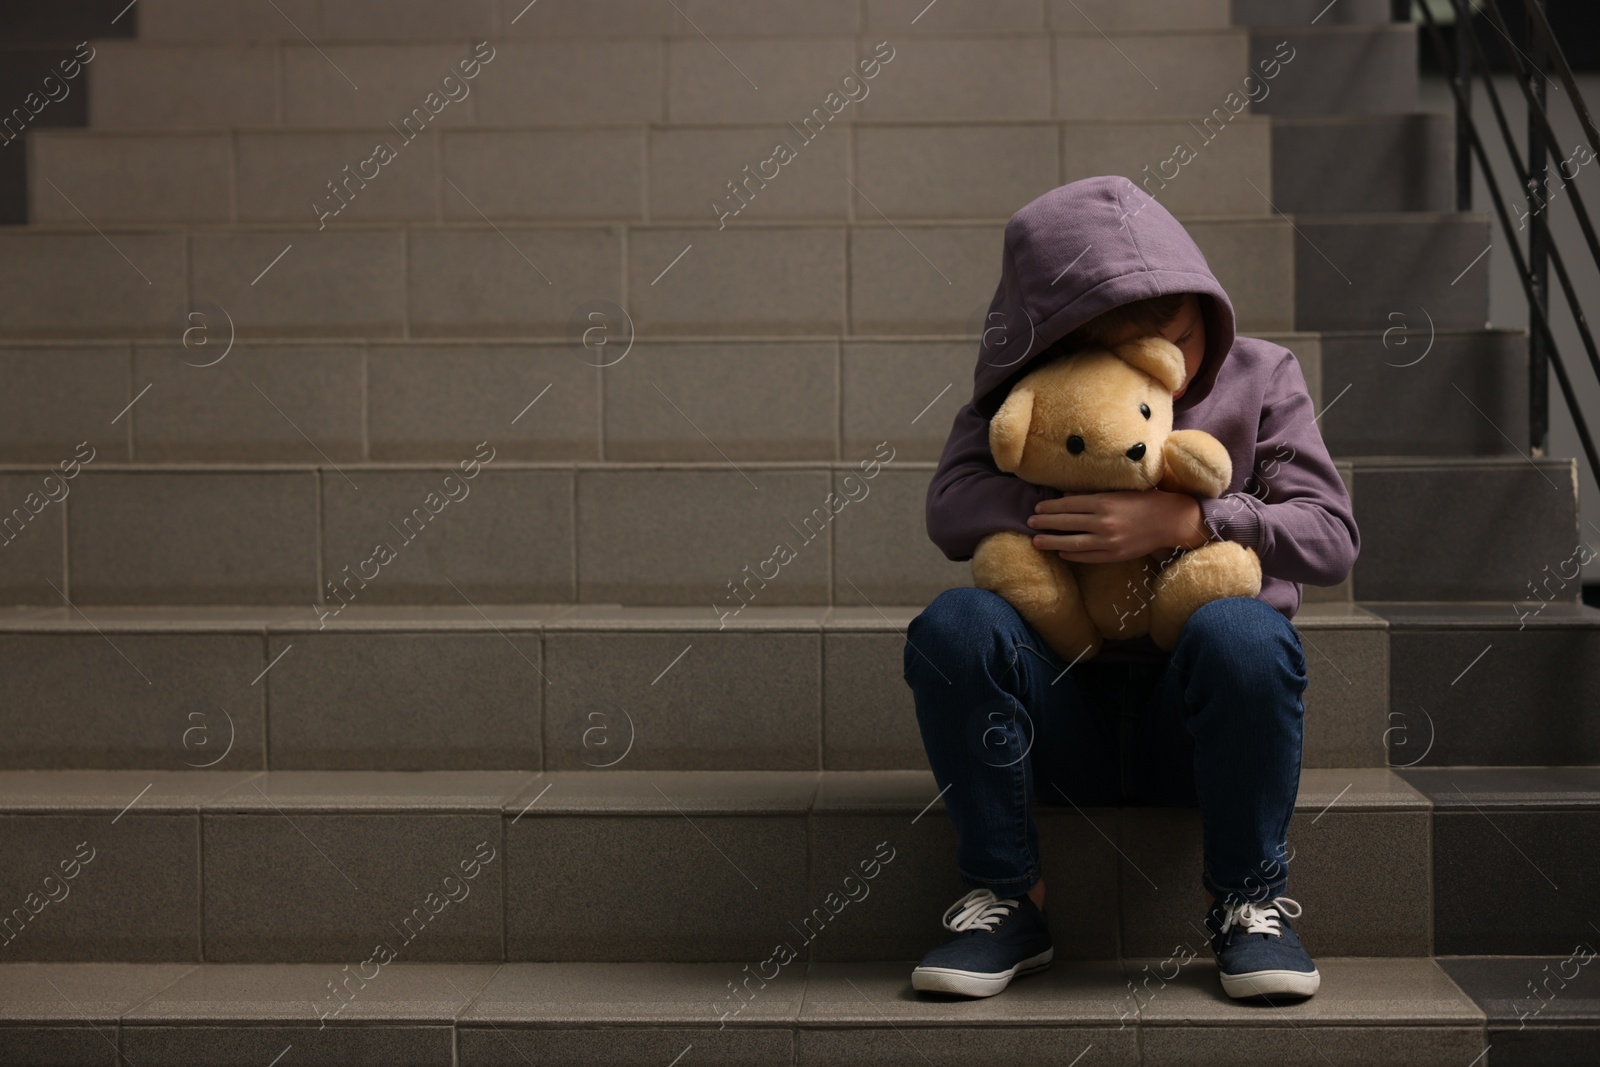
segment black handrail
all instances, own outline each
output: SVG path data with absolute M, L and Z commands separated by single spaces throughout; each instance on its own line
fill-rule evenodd
M 1548 314 L 1548 268 L 1553 266 L 1595 374 L 1600 380 L 1600 356 L 1564 262 L 1549 233 L 1545 209 L 1544 159 L 1548 146 L 1559 143 L 1542 100 L 1543 60 L 1553 61 L 1591 139 L 1599 140 L 1559 47 L 1550 33 L 1538 0 L 1522 0 L 1529 11 L 1530 37 L 1538 33 L 1540 58 L 1531 75 L 1514 43 L 1509 50 L 1528 104 L 1529 162 L 1523 163 L 1492 80 L 1492 71 L 1474 29 L 1469 0 L 1450 0 L 1456 15 L 1456 49 L 1448 49 L 1429 3 L 1418 3 L 1439 65 L 1445 72 L 1456 105 L 1458 210 L 1471 210 L 1471 172 L 1461 166 L 1470 149 L 1482 172 L 1528 302 L 1530 326 L 1529 395 L 1529 447 L 1538 454 L 1546 449 L 1548 433 L 1548 389 L 1545 368 L 1556 375 L 1592 474 L 1600 480 L 1600 459 L 1559 352 Z M 1539 205 L 1532 215 L 1529 256 L 1524 256 L 1471 111 L 1470 92 L 1474 71 L 1480 73 L 1500 131 L 1520 184 Z M 1596 264 L 1600 267 L 1600 245 L 1574 182 L 1569 182 L 1576 215 Z M 1483 0 L 1498 33 L 1512 41 L 1496 0 Z

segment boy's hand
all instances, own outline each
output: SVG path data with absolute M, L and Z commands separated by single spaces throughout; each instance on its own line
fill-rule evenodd
M 1039 502 L 1027 524 L 1036 531 L 1033 542 L 1038 549 L 1055 551 L 1068 562 L 1107 563 L 1123 561 L 1177 547 L 1196 549 L 1212 540 L 1197 500 L 1189 495 L 1156 489 L 1069 494 Z

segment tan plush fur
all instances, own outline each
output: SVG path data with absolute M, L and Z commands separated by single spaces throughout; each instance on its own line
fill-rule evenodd
M 1231 480 L 1231 460 L 1222 444 L 1202 430 L 1172 430 L 1172 393 L 1184 385 L 1183 353 L 1163 338 L 1149 336 L 1107 349 L 1089 349 L 1054 361 L 1018 380 L 990 423 L 990 444 L 998 467 L 1032 483 L 1075 492 L 1160 489 L 1202 497 L 1220 496 Z M 979 545 L 972 560 L 974 584 L 1003 596 L 1058 654 L 1072 662 L 1095 655 L 1104 640 L 1149 636 L 1161 648 L 1171 650 L 1188 618 L 1203 604 L 1228 596 L 1257 596 L 1262 578 L 1256 553 L 1234 542 L 1214 541 L 1166 563 L 1172 551 L 1114 564 L 1068 563 L 1054 552 L 1035 549 L 1028 534 L 1008 531 L 989 535 Z M 1073 435 L 1082 438 L 1084 448 L 1074 455 L 1067 443 Z M 1129 449 L 1143 443 L 1144 455 L 1131 459 Z

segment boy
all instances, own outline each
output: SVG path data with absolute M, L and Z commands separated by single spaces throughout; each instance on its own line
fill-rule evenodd
M 1226 538 L 1254 548 L 1265 572 L 1260 594 L 1209 602 L 1190 618 L 1169 656 L 1145 639 L 1106 642 L 1098 657 L 1064 663 L 1000 596 L 971 587 L 944 591 L 909 627 L 903 663 L 927 754 L 958 837 L 957 867 L 971 891 L 945 912 L 951 935 L 912 972 L 916 989 L 985 997 L 1002 991 L 1015 975 L 1047 966 L 1052 956 L 1032 799 L 1080 806 L 1152 803 L 1202 808 L 1207 936 L 1229 996 L 1310 996 L 1321 978 L 1289 922 L 1302 910 L 1287 896 L 1286 834 L 1298 790 L 1307 666 L 1292 618 L 1300 603 L 1300 584 L 1333 585 L 1345 580 L 1360 547 L 1350 501 L 1317 430 L 1303 377 L 1292 352 L 1259 339 L 1236 337 L 1232 305 L 1188 233 L 1167 211 L 1123 177 L 1098 177 L 1058 187 L 1024 207 L 1007 224 L 1001 280 L 990 309 L 971 401 L 959 412 L 926 496 L 928 535 L 952 561 L 969 559 L 981 538 L 1000 529 L 1031 532 L 1036 546 L 1073 562 L 1116 561 Z M 1158 490 L 1063 495 L 998 471 L 989 450 L 988 422 L 1016 379 L 1052 355 L 1159 333 L 1185 353 L 1186 381 L 1174 395 L 1174 429 L 1202 428 L 1221 440 L 1232 460 L 1233 481 L 1221 498 L 1204 500 Z M 1116 921 L 1116 902 L 1092 901 L 1085 921 Z

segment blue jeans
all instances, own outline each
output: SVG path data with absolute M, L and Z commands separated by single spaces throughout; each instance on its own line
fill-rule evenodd
M 1283 893 L 1287 882 L 1286 836 L 1298 791 L 1302 751 L 1306 664 L 1297 630 L 1281 613 L 1255 598 L 1231 597 L 1205 604 L 1190 618 L 1169 656 L 1147 642 L 1107 642 L 1099 656 L 1071 665 L 1055 654 L 1004 599 L 984 589 L 960 588 L 944 591 L 909 625 L 904 653 L 904 679 L 912 689 L 925 751 L 958 836 L 957 868 L 965 883 L 1011 897 L 1023 893 L 1042 877 L 1032 801 L 1098 807 L 1138 803 L 1201 807 L 1205 889 L 1224 902 L 1268 900 Z

